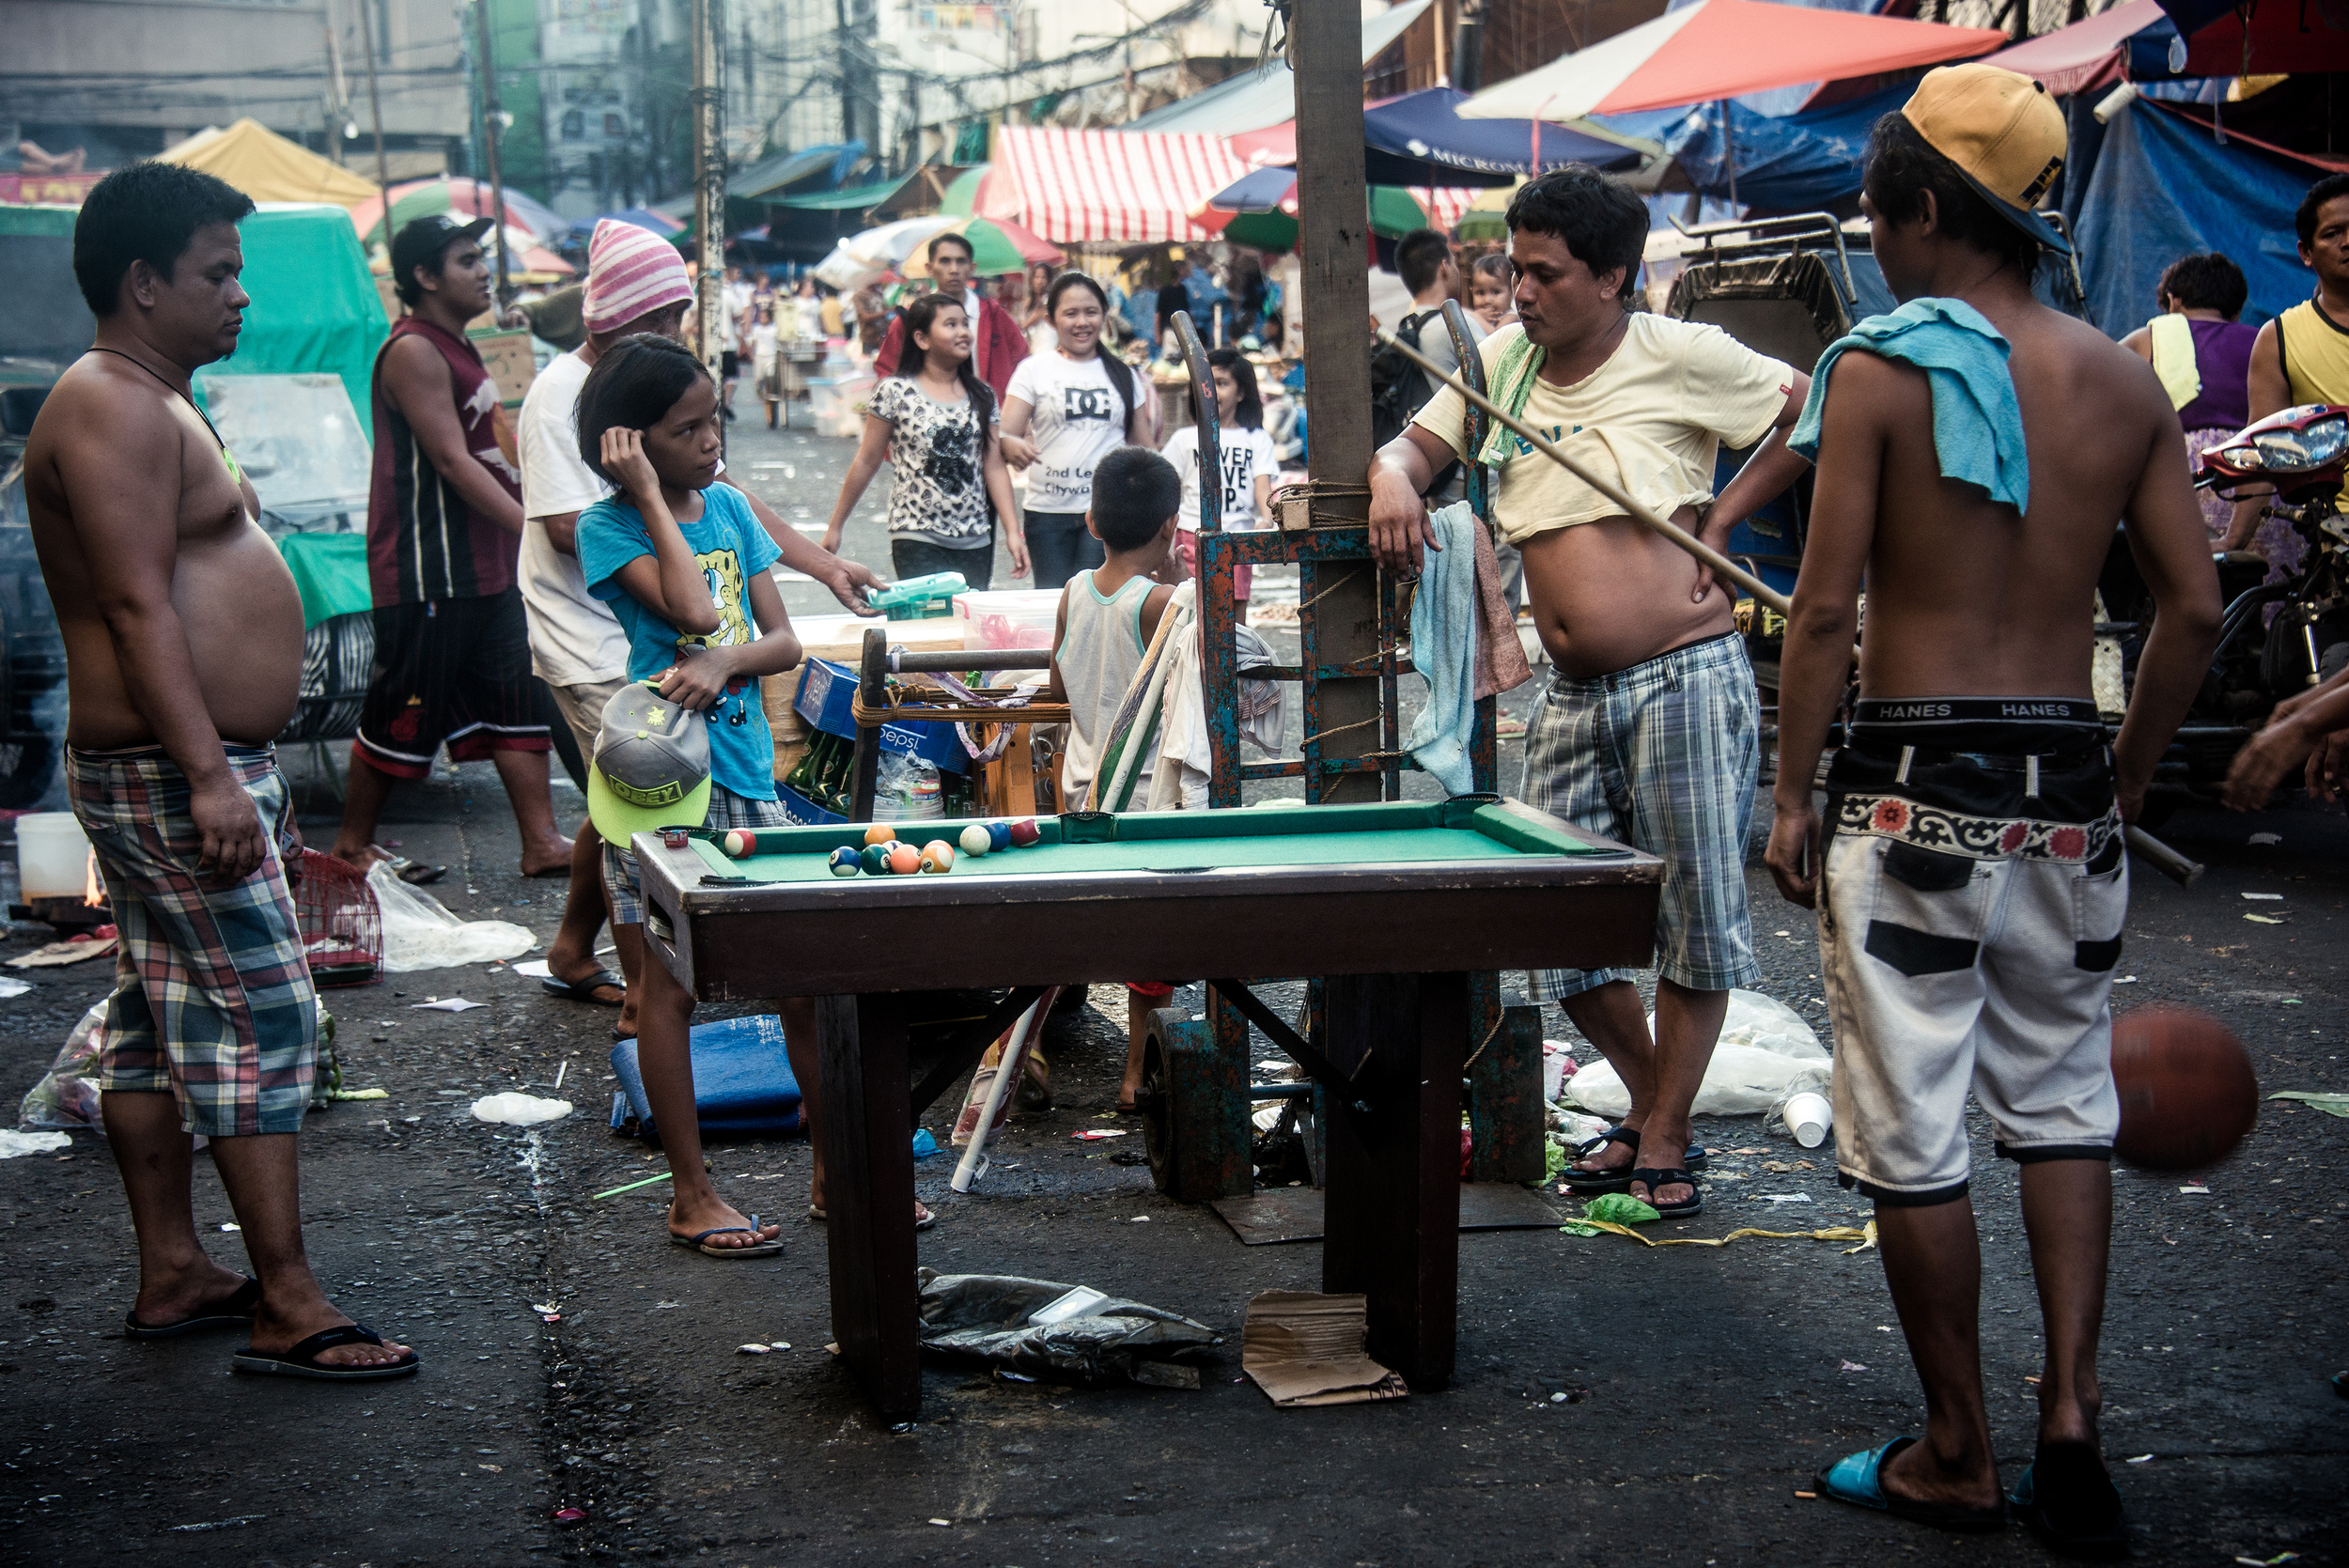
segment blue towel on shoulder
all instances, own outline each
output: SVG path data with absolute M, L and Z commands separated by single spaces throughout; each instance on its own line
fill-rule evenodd
M 1473 768 L 1470 747 L 1473 733 L 1478 640 L 1474 529 L 1483 526 L 1464 501 L 1437 510 L 1430 519 L 1440 549 L 1424 551 L 1422 575 L 1411 611 L 1412 664 L 1428 682 L 1428 699 L 1415 720 L 1406 746 L 1419 765 L 1455 797 L 1473 789 Z
M 2009 341 L 1973 307 L 1956 299 L 1924 297 L 1910 301 L 1892 313 L 1868 318 L 1827 349 L 1816 366 L 1804 410 L 1787 442 L 1789 448 L 1816 462 L 1828 380 L 1838 358 L 1847 349 L 1859 349 L 1921 368 L 1927 374 L 1933 399 L 1935 442 L 1942 475 L 1983 489 L 1991 499 L 2028 511 L 2030 482 L 2028 458 L 2017 396 L 2008 366 Z

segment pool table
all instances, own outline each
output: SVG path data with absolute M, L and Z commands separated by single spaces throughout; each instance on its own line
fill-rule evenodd
M 1044 817 L 1037 844 L 957 859 L 945 874 L 835 877 L 830 851 L 863 843 L 865 823 L 763 831 L 750 856 L 730 859 L 710 833 L 636 835 L 650 954 L 702 1000 L 817 997 L 833 1326 L 844 1358 L 889 1420 L 910 1420 L 920 1405 L 911 1163 L 904 1151 L 914 1121 L 1047 986 L 1206 976 L 1330 1090 L 1324 1289 L 1369 1296 L 1370 1353 L 1423 1389 L 1444 1387 L 1454 1364 L 1461 1072 L 1469 1056 L 1469 974 L 1536 967 L 1644 966 L 1651 958 L 1661 862 L 1506 799 L 1482 795 L 1438 801 Z M 906 1027 L 911 993 L 961 988 L 1010 991 L 941 1047 L 916 1083 Z M 1313 1044 L 1298 1039 L 1245 988 L 1251 978 L 1324 977 L 1324 1027 Z M 906 823 L 909 841 L 956 840 L 963 822 Z

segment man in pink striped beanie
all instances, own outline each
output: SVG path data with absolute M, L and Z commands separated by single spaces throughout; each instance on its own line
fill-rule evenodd
M 589 271 L 583 304 L 584 324 L 589 334 L 610 334 L 663 307 L 690 301 L 693 290 L 681 256 L 671 242 L 631 223 L 605 218 L 597 224 L 589 246 Z
M 693 290 L 681 257 L 667 240 L 631 224 L 606 219 L 592 233 L 583 311 L 587 342 L 552 361 L 535 379 L 520 412 L 519 444 L 525 521 L 518 573 L 529 624 L 533 672 L 547 684 L 582 755 L 592 755 L 603 707 L 625 682 L 629 644 L 610 608 L 590 595 L 575 553 L 577 516 L 613 490 L 582 458 L 576 427 L 578 396 L 595 361 L 625 337 L 646 333 L 679 340 Z M 582 822 L 574 837 L 569 893 L 558 932 L 548 947 L 546 990 L 568 1001 L 620 1007 L 619 1033 L 633 1034 L 633 982 L 642 970 L 640 925 L 614 925 L 620 973 L 607 970 L 596 956 L 596 939 L 609 913 L 599 838 L 591 823 Z M 862 565 L 833 555 L 795 530 L 745 488 L 751 509 L 781 551 L 781 566 L 820 582 L 851 611 L 876 615 L 862 593 L 887 583 Z

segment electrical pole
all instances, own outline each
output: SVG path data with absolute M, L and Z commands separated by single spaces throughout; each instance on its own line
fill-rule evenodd
M 696 317 L 700 354 L 714 385 L 720 380 L 722 371 L 723 288 L 723 257 L 725 213 L 725 163 L 723 147 L 723 19 L 722 0 L 693 0 L 692 80 L 696 260 Z
M 390 192 L 376 67 L 373 31 L 368 13 L 368 0 L 356 0 L 361 32 L 364 45 L 366 77 L 369 93 L 378 179 L 384 204 L 385 239 L 387 245 L 390 238 Z
M 479 46 L 485 157 L 491 189 L 493 212 L 496 228 L 496 298 L 501 308 L 511 301 L 506 238 L 506 216 L 499 167 L 498 136 L 500 114 L 496 91 L 488 0 L 474 0 Z M 389 214 L 387 191 L 386 224 L 388 239 Z

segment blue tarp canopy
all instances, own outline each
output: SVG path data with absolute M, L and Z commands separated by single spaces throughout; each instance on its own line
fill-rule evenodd
M 1455 107 L 1470 95 L 1451 87 L 1432 87 L 1365 109 L 1366 179 L 1371 184 L 1440 186 L 1497 185 L 1531 172 L 1532 125 L 1527 120 L 1463 119 Z M 1638 163 L 1639 151 L 1551 123 L 1542 126 L 1541 158 L 1544 168 L 1579 162 L 1605 169 Z
M 568 235 L 583 245 L 590 240 L 597 225 L 607 218 L 644 228 L 663 239 L 673 239 L 682 232 L 683 225 L 678 222 L 644 207 L 634 207 L 574 220 L 568 226 Z
M 2158 276 L 2169 264 L 2188 254 L 2220 251 L 2241 267 L 2250 291 L 2243 320 L 2261 323 L 2309 295 L 2313 278 L 2297 258 L 2295 212 L 2309 185 L 2327 171 L 2320 166 L 2244 146 L 2238 137 L 2220 147 L 2206 129 L 2151 101 L 2141 101 L 2109 118 L 2075 227 L 2092 321 L 2115 337 L 2141 325 L 2153 313 Z
M 1813 210 L 1859 191 L 1868 132 L 1879 117 L 1901 108 L 1914 91 L 1914 83 L 1904 83 L 1865 98 L 1778 118 L 1758 114 L 1735 100 L 1729 105 L 1738 202 L 1768 210 L 1791 211 Z M 1700 191 L 1711 195 L 1724 195 L 1730 188 L 1722 143 L 1722 106 L 1717 102 L 1675 109 L 1593 117 L 1609 130 L 1658 142 Z

